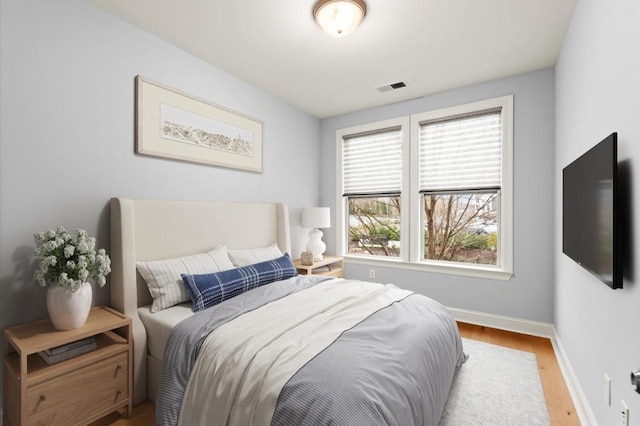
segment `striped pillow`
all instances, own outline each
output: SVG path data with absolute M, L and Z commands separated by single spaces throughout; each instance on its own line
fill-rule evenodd
M 209 252 L 180 258 L 141 262 L 137 262 L 136 267 L 146 282 L 153 299 L 151 311 L 156 312 L 181 303 L 189 301 L 189 295 L 182 283 L 181 274 L 205 274 L 235 268 L 229 259 L 226 246 L 222 245 Z
M 249 249 L 233 250 L 228 250 L 228 254 L 231 261 L 236 267 L 241 267 L 278 258 L 283 255 L 276 242 L 271 245 L 266 247 Z
M 191 274 L 182 274 L 182 278 L 193 304 L 192 309 L 196 312 L 215 305 L 243 293 L 263 285 L 293 277 L 298 274 L 287 252 L 284 255 L 276 259 L 245 266 L 239 268 L 208 274 L 195 275 Z

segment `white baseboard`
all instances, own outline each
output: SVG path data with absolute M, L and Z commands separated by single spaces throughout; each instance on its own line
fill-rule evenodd
M 467 323 L 508 331 L 552 339 L 555 337 L 554 329 L 552 324 L 526 320 L 509 317 L 454 308 L 447 308 L 455 320 Z
M 554 328 L 554 337 L 551 341 L 560 368 L 572 399 L 578 416 L 582 425 L 589 426 L 593 426 L 597 425 L 597 421 L 594 416 L 587 399 L 580 385 L 576 375 L 571 365 L 561 342 Z
M 509 317 L 453 308 L 447 308 L 456 321 L 468 323 L 502 330 L 546 338 L 550 339 L 557 361 L 575 407 L 580 423 L 585 426 L 595 426 L 597 423 L 583 391 L 556 332 L 555 327 L 551 324 L 525 320 Z

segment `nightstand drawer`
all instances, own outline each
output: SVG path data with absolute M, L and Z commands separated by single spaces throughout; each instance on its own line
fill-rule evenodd
M 128 355 L 126 351 L 90 365 L 80 368 L 75 371 L 27 388 L 27 413 L 29 425 L 73 425 L 128 398 Z

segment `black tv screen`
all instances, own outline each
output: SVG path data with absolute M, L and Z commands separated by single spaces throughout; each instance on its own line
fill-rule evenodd
M 616 200 L 617 152 L 617 133 L 613 133 L 563 169 L 563 252 L 613 289 L 622 288 L 622 258 L 619 248 Z

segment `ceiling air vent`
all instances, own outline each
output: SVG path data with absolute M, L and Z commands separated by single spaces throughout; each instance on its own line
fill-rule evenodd
M 383 93 L 388 91 L 395 90 L 408 86 L 407 85 L 404 81 L 400 81 L 398 82 L 389 84 L 381 86 L 376 88 L 379 92 Z

